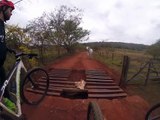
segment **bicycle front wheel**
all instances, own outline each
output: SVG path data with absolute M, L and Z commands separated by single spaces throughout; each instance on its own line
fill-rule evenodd
M 13 118 L 8 115 L 4 114 L 0 114 L 0 120 L 15 120 Z
M 157 104 L 150 108 L 145 117 L 145 120 L 160 120 L 160 103 Z
M 21 91 L 21 96 L 23 101 L 28 104 L 32 105 L 36 105 L 40 103 L 42 101 L 46 94 L 48 90 L 49 84 L 49 78 L 47 73 L 44 69 L 40 68 L 35 68 L 31 70 L 27 73 L 27 74 L 25 78 L 22 82 Z
M 104 120 L 101 110 L 99 106 L 96 102 L 90 102 L 88 106 L 87 119 L 88 120 Z

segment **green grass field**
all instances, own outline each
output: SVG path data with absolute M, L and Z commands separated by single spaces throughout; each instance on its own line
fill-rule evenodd
M 123 61 L 123 56 L 125 55 L 129 56 L 130 60 L 130 65 L 129 70 L 127 75 L 127 79 L 129 79 L 139 71 L 146 63 L 151 57 L 144 52 L 143 51 L 125 50 L 117 49 L 113 51 L 108 51 L 108 49 L 101 49 L 100 51 L 96 51 L 94 54 L 94 58 L 100 61 L 105 64 L 119 73 L 121 73 Z M 142 71 L 135 77 L 128 82 L 128 85 L 126 85 L 126 89 L 129 95 L 138 95 L 145 99 L 151 105 L 153 105 L 159 102 L 160 102 L 160 92 L 159 94 L 160 88 L 160 79 L 156 81 L 149 79 L 147 85 L 145 85 L 146 75 L 147 77 L 148 66 L 146 65 Z M 153 68 L 160 73 L 160 69 L 159 64 L 160 66 L 160 61 L 158 61 L 159 63 L 154 66 L 158 68 Z M 158 74 L 152 73 L 152 76 L 156 76 Z M 150 75 L 151 77 L 151 72 Z

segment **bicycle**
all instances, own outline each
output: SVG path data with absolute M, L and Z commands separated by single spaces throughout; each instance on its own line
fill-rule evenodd
M 88 107 L 87 116 L 87 120 L 104 120 L 104 118 L 101 110 L 99 106 L 96 102 L 93 101 L 89 103 Z
M 150 108 L 147 113 L 145 117 L 145 120 L 160 120 L 160 103 L 159 103 L 155 105 Z
M 22 58 L 23 56 L 27 56 L 30 59 L 34 58 L 32 57 L 37 57 L 37 54 L 20 53 L 16 53 L 14 50 L 13 52 L 15 55 L 16 61 L 12 68 L 8 74 L 7 78 L 2 86 L 0 90 L 0 106 L 2 110 L 1 111 L 0 113 L 4 113 L 2 111 L 5 111 L 13 116 L 17 118 L 23 118 L 21 106 L 22 103 L 24 102 L 30 105 L 36 105 L 40 103 L 42 101 L 46 94 L 48 90 L 49 84 L 49 77 L 47 72 L 43 69 L 38 67 L 36 68 L 34 68 L 27 72 L 27 70 L 23 63 Z M 10 97 L 11 95 L 13 99 L 14 98 L 15 105 L 16 107 L 16 111 L 14 111 L 8 108 L 7 107 L 3 102 L 3 97 L 5 89 L 7 89 L 8 84 L 11 82 L 11 78 L 13 78 L 14 73 L 16 74 L 15 83 L 16 88 L 15 91 L 9 91 Z M 22 69 L 27 73 L 23 80 L 20 81 L 21 73 Z M 41 83 L 41 84 L 39 83 L 40 81 Z M 0 117 L 2 117 L 1 114 Z M 43 80 L 43 85 L 42 83 Z

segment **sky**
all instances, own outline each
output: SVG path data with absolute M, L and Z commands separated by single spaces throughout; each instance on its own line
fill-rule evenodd
M 82 22 L 81 26 L 85 29 L 89 30 L 90 32 L 89 40 L 86 42 L 102 42 L 100 41 L 109 42 L 119 42 L 132 43 L 150 45 L 155 43 L 160 37 L 160 0 L 23 0 L 15 5 L 15 9 L 12 14 L 11 20 L 6 23 L 9 24 L 14 24 L 19 26 L 24 27 L 32 20 L 36 18 L 41 16 L 45 12 L 50 13 L 48 12 L 54 11 L 55 8 L 59 8 L 62 5 L 66 5 L 69 7 L 76 7 L 83 10 Z M 15 4 L 18 0 L 12 0 Z

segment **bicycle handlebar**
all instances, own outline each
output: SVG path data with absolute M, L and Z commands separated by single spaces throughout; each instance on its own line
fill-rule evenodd
M 37 57 L 38 55 L 39 54 L 31 53 L 27 53 L 19 52 L 19 53 L 12 49 L 8 49 L 10 53 L 16 54 L 15 55 L 16 58 L 23 56 L 26 56 L 30 59 L 34 58 L 32 57 Z
M 30 54 L 26 53 L 20 52 L 22 53 L 16 53 L 15 56 L 17 58 L 22 56 L 26 56 L 30 59 L 34 57 L 37 57 L 39 55 L 34 53 L 28 53 Z

